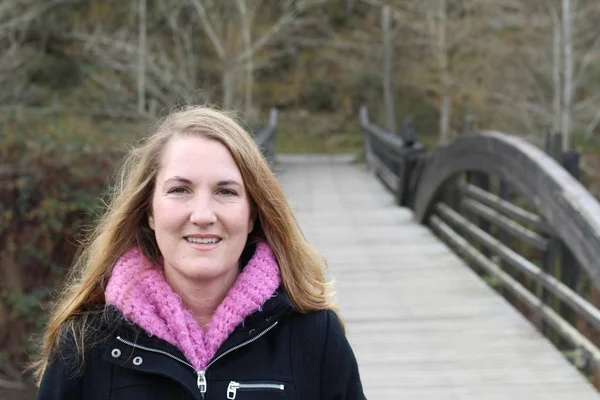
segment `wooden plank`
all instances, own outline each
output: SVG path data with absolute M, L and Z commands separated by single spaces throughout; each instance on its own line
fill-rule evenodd
M 502 199 L 496 195 L 471 184 L 459 184 L 459 190 L 466 196 L 473 198 L 490 207 L 522 223 L 531 225 L 542 232 L 551 233 L 551 230 L 539 215 L 528 211 L 507 201 Z
M 461 203 L 461 207 L 466 210 L 471 212 L 476 215 L 483 218 L 499 227 L 504 231 L 525 242 L 530 244 L 536 248 L 543 251 L 548 247 L 548 242 L 545 238 L 535 232 L 530 230 L 516 222 L 508 218 L 491 208 L 484 205 L 476 200 L 468 199 L 462 199 Z

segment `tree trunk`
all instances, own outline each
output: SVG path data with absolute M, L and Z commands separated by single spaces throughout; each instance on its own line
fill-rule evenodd
M 224 67 L 222 79 L 223 101 L 223 107 L 225 110 L 229 110 L 232 108 L 235 91 L 235 85 L 236 81 L 235 76 L 235 71 L 233 67 L 227 63 Z
M 552 9 L 553 31 L 553 63 L 552 67 L 553 85 L 553 125 L 552 132 L 555 133 L 560 131 L 561 127 L 561 120 L 562 112 L 561 107 L 562 103 L 561 98 L 561 76 L 560 72 L 561 68 L 561 26 L 559 17 Z
M 384 50 L 383 59 L 383 83 L 384 99 L 386 119 L 386 128 L 390 131 L 396 133 L 396 125 L 393 94 L 392 69 L 392 54 L 393 50 L 391 44 L 390 30 L 391 18 L 390 6 L 385 5 L 382 9 L 382 18 L 383 52 Z
M 446 42 L 447 8 L 446 0 L 439 0 L 438 9 L 438 26 L 437 30 L 438 38 L 438 55 L 440 71 L 440 82 L 441 86 L 440 97 L 440 131 L 439 142 L 443 144 L 447 143 L 449 139 L 449 131 L 450 121 L 451 105 L 448 69 L 448 58 Z
M 445 90 L 442 94 L 441 100 L 440 111 L 440 144 L 444 144 L 448 143 L 449 139 L 449 131 L 451 111 L 451 99 L 449 94 Z
M 355 5 L 355 0 L 346 0 L 346 13 L 350 14 L 354 11 Z
M 245 112 L 248 118 L 252 119 L 254 117 L 253 102 L 253 71 L 254 67 L 252 54 L 250 54 L 244 63 L 245 77 Z M 244 43 L 244 51 L 250 53 L 251 53 L 252 42 L 251 31 L 251 23 L 249 14 L 244 0 L 240 0 L 238 4 L 240 8 L 240 16 L 242 23 L 242 35 Z
M 563 24 L 562 24 L 564 56 L 564 85 L 562 123 L 562 147 L 563 151 L 568 151 L 570 146 L 571 114 L 572 90 L 573 66 L 572 43 L 572 13 L 570 0 L 562 0 L 562 14 Z
M 139 26 L 138 56 L 138 66 L 137 87 L 138 95 L 137 110 L 139 114 L 144 114 L 146 109 L 145 88 L 146 53 L 146 9 L 146 0 L 138 0 Z

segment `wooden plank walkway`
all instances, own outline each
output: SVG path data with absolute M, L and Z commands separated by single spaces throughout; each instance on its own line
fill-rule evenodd
M 305 233 L 311 241 L 328 259 L 330 276 L 335 279 L 338 297 L 350 341 L 356 353 L 366 394 L 369 399 L 528 399 L 599 400 L 600 395 L 585 379 L 531 324 L 473 273 L 470 269 L 426 228 L 413 220 L 410 210 L 397 207 L 392 197 L 364 167 L 350 163 L 348 157 L 280 155 L 278 167 L 281 181 Z

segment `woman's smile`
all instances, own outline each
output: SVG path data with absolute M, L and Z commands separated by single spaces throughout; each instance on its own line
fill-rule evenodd
M 222 243 L 222 238 L 217 235 L 190 235 L 183 238 L 194 248 L 201 251 L 209 251 L 213 250 L 218 247 L 219 243 Z

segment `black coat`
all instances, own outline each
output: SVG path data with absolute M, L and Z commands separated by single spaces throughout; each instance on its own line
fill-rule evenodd
M 92 332 L 102 340 L 89 340 L 81 373 L 77 373 L 79 365 L 72 340 L 65 339 L 52 359 L 44 375 L 38 394 L 38 400 L 79 399 L 93 400 L 212 399 L 264 400 L 273 399 L 322 400 L 364 399 L 356 360 L 334 311 L 323 311 L 301 314 L 294 311 L 287 296 L 280 290 L 276 296 L 268 300 L 261 310 L 249 316 L 227 339 L 204 372 L 196 372 L 179 349 L 156 337 L 151 337 L 136 325 L 126 322 L 118 311 L 108 308 L 93 326 Z

